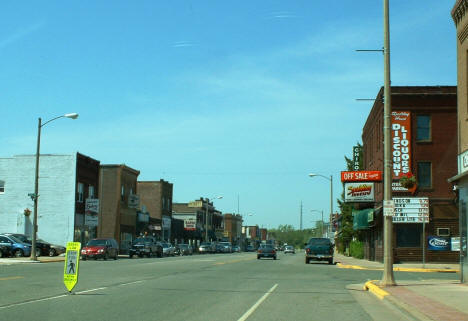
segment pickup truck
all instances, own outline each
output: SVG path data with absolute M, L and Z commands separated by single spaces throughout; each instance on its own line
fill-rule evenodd
M 315 260 L 322 261 L 326 260 L 329 264 L 333 264 L 333 260 L 334 246 L 330 239 L 326 238 L 311 238 L 305 245 L 305 264 L 309 264 L 310 260 Z

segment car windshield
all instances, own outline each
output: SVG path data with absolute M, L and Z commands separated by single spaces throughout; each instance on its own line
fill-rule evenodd
M 105 246 L 106 244 L 106 240 L 102 239 L 93 239 L 95 240 L 91 240 L 86 244 L 89 246 Z
M 271 245 L 261 245 L 260 248 L 265 249 L 273 249 L 273 246 Z
M 13 235 L 11 236 L 17 239 L 22 242 L 27 242 L 29 241 L 27 237 L 24 235 L 18 234 Z
M 292 249 L 294 247 L 290 246 L 286 246 L 285 248 L 288 249 Z
M 169 248 L 169 244 L 165 243 L 161 243 L 161 246 L 164 248 Z
M 13 241 L 17 243 L 22 243 L 24 242 L 14 236 L 10 235 L 8 237 Z
M 179 244 L 179 246 L 178 244 L 179 248 L 184 249 L 188 248 L 188 245 L 186 244 Z
M 314 245 L 331 245 L 331 243 L 329 239 L 323 238 L 313 238 L 309 240 L 309 244 Z

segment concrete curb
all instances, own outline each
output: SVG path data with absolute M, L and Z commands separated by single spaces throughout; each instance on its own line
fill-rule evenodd
M 429 272 L 436 273 L 458 273 L 461 272 L 457 269 L 434 269 L 424 268 L 426 269 L 420 268 L 405 268 L 395 267 L 394 266 L 393 271 L 406 272 L 420 272 L 425 273 Z M 348 269 L 369 270 L 383 271 L 383 268 L 379 268 L 375 267 L 375 268 L 366 267 L 355 265 L 350 265 L 339 263 L 335 264 L 340 268 Z
M 372 280 L 365 283 L 363 288 L 371 293 L 381 300 L 385 300 L 385 301 L 389 302 L 399 309 L 409 314 L 416 319 L 422 321 L 434 321 L 429 318 L 424 314 L 419 311 L 415 308 L 399 300 L 373 282 L 379 282 L 376 280 Z

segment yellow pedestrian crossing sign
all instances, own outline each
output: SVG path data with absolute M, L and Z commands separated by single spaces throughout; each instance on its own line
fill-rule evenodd
M 64 283 L 69 292 L 74 288 L 78 281 L 78 273 L 79 261 L 81 245 L 79 242 L 68 242 L 66 249 L 65 261 L 64 274 Z

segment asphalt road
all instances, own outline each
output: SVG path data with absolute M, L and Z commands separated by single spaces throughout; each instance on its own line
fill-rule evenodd
M 255 253 L 241 253 L 237 254 L 199 255 L 187 257 L 128 259 L 80 262 L 80 277 L 73 295 L 68 294 L 63 283 L 63 263 L 0 265 L 0 320 L 181 320 L 220 321 L 257 320 L 410 320 L 405 314 L 352 284 L 359 284 L 371 279 L 381 279 L 381 272 L 344 269 L 324 263 L 313 263 L 306 265 L 302 254 L 279 254 L 278 260 L 265 259 L 257 260 Z M 414 279 L 427 279 L 434 278 L 453 279 L 456 275 L 425 273 L 397 273 L 395 278 Z

